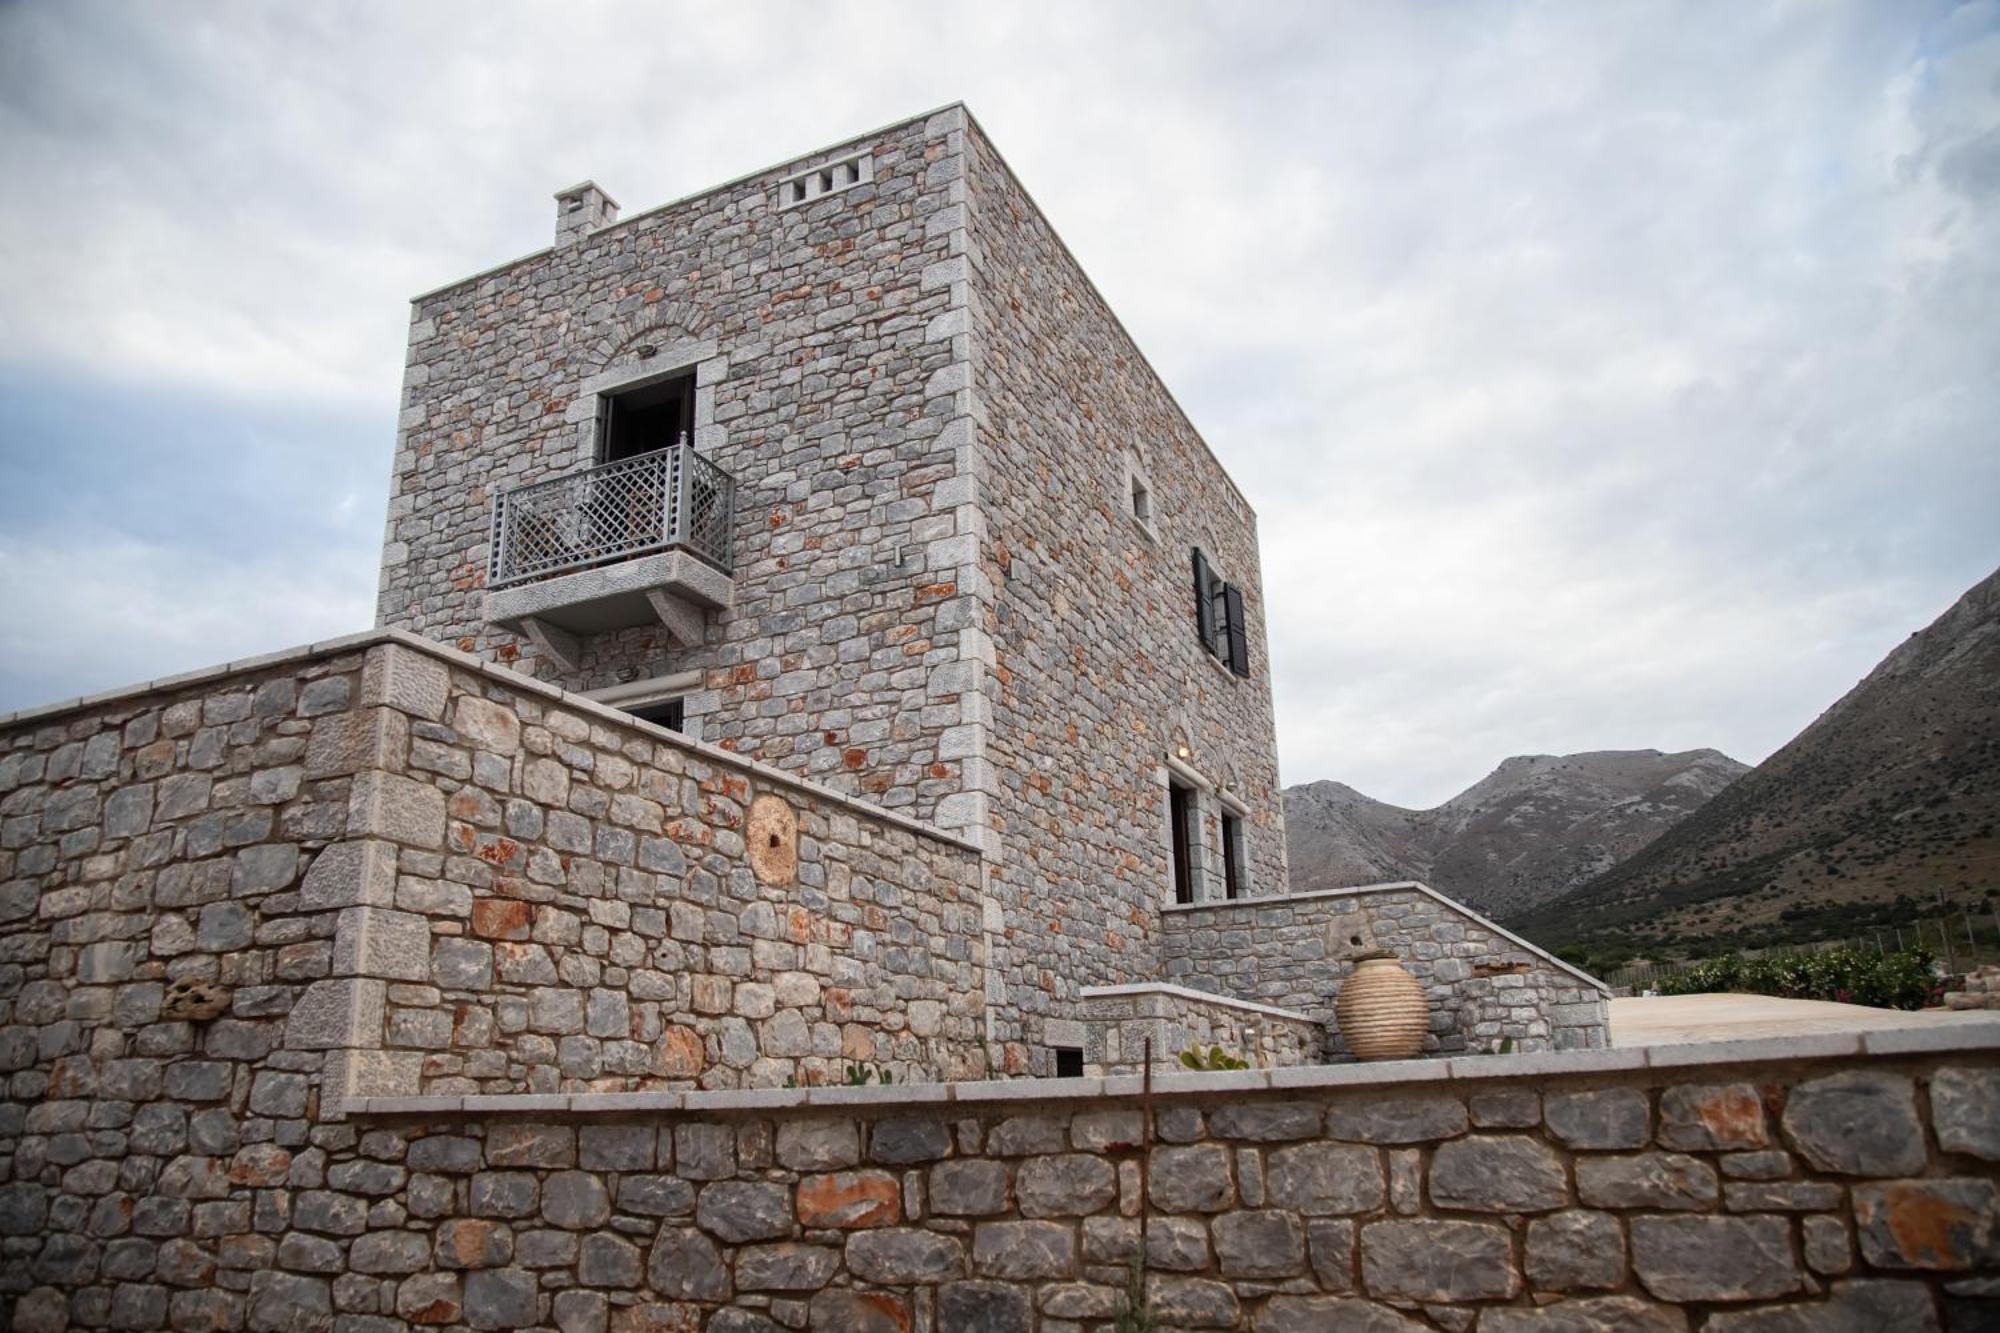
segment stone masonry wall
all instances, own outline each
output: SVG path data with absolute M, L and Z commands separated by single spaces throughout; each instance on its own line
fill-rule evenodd
M 972 567 L 954 488 L 960 465 L 949 430 L 964 377 L 950 281 L 938 272 L 962 246 L 958 156 L 946 148 L 961 113 L 918 119 L 630 218 L 568 243 L 415 299 L 383 560 L 378 619 L 579 691 L 612 684 L 622 668 L 649 677 L 699 670 L 705 683 L 685 701 L 693 735 L 928 820 L 965 782 L 946 734 L 968 721 L 960 701 L 977 618 L 957 570 Z M 493 494 L 588 466 L 593 378 L 615 370 L 669 370 L 699 363 L 696 447 L 737 479 L 734 607 L 714 617 L 699 648 L 675 649 L 657 626 L 590 636 L 576 677 L 481 619 Z M 787 172 L 860 146 L 872 155 L 873 181 L 781 210 L 776 185 Z
M 1608 996 L 1599 985 L 1447 899 L 1415 884 L 1392 884 L 1294 895 L 1265 901 L 1207 904 L 1164 912 L 1162 980 L 1331 1019 L 1338 991 L 1359 952 L 1386 948 L 1424 984 L 1432 1012 L 1426 1052 L 1493 1052 L 1509 1041 L 1514 1052 L 1600 1048 L 1608 1045 Z M 1330 1056 L 1346 1052 L 1335 1030 L 1329 1029 Z
M 1257 1069 L 1321 1064 L 1327 1034 L 1324 1023 L 1306 1016 L 1175 986 L 1159 984 L 1086 990 L 1082 1007 L 1086 1071 L 1100 1076 L 1139 1073 L 1146 1064 L 1146 1043 L 1151 1040 L 1152 1066 L 1159 1072 L 1179 1072 L 1182 1053 L 1208 1054 L 1215 1047 Z
M 332 1092 L 500 1092 L 837 1083 L 852 1062 L 908 1079 L 975 1078 L 985 1069 L 982 910 L 976 849 L 482 663 L 378 634 L 0 725 L 0 1059 L 22 1097 L 46 1096 L 108 1061 L 113 1087 L 205 1089 L 197 1102 L 246 1093 L 269 1114 L 299 1116 L 314 1102 L 323 1058 Z M 198 1027 L 174 1011 L 175 990 L 217 986 L 221 1016 Z
M 33 1094 L 10 1089 L 0 1156 L 0 1320 L 21 1333 L 87 1328 L 373 1333 L 411 1327 L 575 1333 L 1108 1333 L 1144 1229 L 1150 1297 L 1167 1328 L 1262 1333 L 1613 1330 L 1650 1333 L 1990 1328 L 1999 1301 L 2000 1029 L 1878 1033 L 1850 1036 L 1677 1050 L 1672 1066 L 1634 1050 L 1436 1062 L 1437 1079 L 1386 1085 L 1372 1069 L 1319 1069 L 1157 1079 L 1151 1151 L 1135 1080 L 680 1094 L 601 1094 L 469 1103 L 453 1098 L 368 1100 L 334 1123 L 303 1113 L 268 1073 L 211 1083 L 194 1053 L 112 1055 L 100 1034 L 141 1034 L 128 1015 L 99 1025 L 100 1051 L 64 1057 L 61 1076 Z
M 993 803 L 1005 854 L 993 877 L 1011 942 L 1006 1001 L 1023 1015 L 1030 1044 L 1043 1042 L 1043 1019 L 1073 1019 L 1081 988 L 1157 979 L 1160 905 L 1171 900 L 1164 764 L 1174 754 L 1208 781 L 1199 794 L 1201 897 L 1222 896 L 1219 785 L 1245 805 L 1248 893 L 1282 892 L 1286 870 L 1254 514 L 1025 191 L 975 124 L 967 133 L 973 376 L 979 499 L 987 521 L 982 551 L 995 656 L 989 759 L 1000 789 Z M 1252 675 L 1240 679 L 1202 648 L 1198 637 L 1190 558 L 1197 545 L 1246 598 Z M 1151 527 L 1130 515 L 1128 457 L 1138 459 L 1151 483 Z M 1046 1052 L 1032 1050 L 1033 1069 L 1046 1072 Z

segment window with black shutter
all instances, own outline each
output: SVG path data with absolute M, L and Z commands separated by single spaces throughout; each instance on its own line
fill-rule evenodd
M 1212 654 L 1216 653 L 1216 593 L 1221 581 L 1215 575 L 1200 548 L 1194 548 L 1192 557 L 1198 636 L 1205 650 Z
M 1246 678 L 1249 674 L 1246 619 L 1241 591 L 1236 585 L 1230 584 L 1224 587 L 1226 618 L 1227 655 L 1225 660 L 1234 674 Z
M 1247 620 L 1240 586 L 1224 581 L 1199 548 L 1194 548 L 1192 555 L 1198 636 L 1205 650 L 1228 666 L 1237 676 L 1250 675 L 1247 638 Z

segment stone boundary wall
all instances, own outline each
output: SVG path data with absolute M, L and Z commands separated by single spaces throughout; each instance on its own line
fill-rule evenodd
M 1513 1052 L 1604 1048 L 1608 1043 L 1608 989 L 1599 982 L 1420 883 L 1404 882 L 1264 898 L 1170 906 L 1162 909 L 1162 980 L 1301 1012 L 1330 1022 L 1338 993 L 1356 955 L 1371 949 L 1389 949 L 1424 985 L 1432 1009 L 1428 1053 L 1493 1053 L 1509 1042 Z M 1345 1043 L 1328 1027 L 1328 1058 L 1345 1058 Z
M 1205 1053 L 1215 1046 L 1259 1069 L 1318 1064 L 1322 1062 L 1327 1033 L 1323 1023 L 1306 1015 L 1171 985 L 1136 985 L 1084 989 L 1080 1014 L 1085 1028 L 1084 1059 L 1088 1071 L 1102 1076 L 1138 1073 L 1145 1065 L 1145 1040 L 1152 1039 L 1152 1065 L 1157 1072 L 1180 1071 L 1179 1054 L 1192 1048 Z
M 1801 1039 L 1157 1078 L 1153 1147 L 1147 1155 L 1137 1078 L 875 1088 L 365 1099 L 345 1105 L 346 1122 L 315 1122 L 263 1076 L 211 1087 L 192 1058 L 81 1056 L 39 1094 L 9 1089 L 0 1190 L 0 1315 L 24 1333 L 71 1328 L 383 1331 L 414 1326 L 603 1333 L 903 1333 L 1106 1333 L 1146 1206 L 1151 1295 L 1169 1328 L 1257 1333 L 1584 1330 L 1926 1330 L 1989 1327 L 2000 1299 L 2000 1024 Z
M 245 1080 L 294 1113 L 356 1093 L 500 1092 L 732 1086 L 839 1080 L 847 1063 L 868 1063 L 903 1078 L 975 1078 L 984 1071 L 985 939 L 978 850 L 966 843 L 408 635 L 380 632 L 0 720 L 0 1068 L 33 1097 L 78 1077 L 79 1061 L 136 1062 L 138 1087 L 152 1087 L 164 1064 L 201 1055 L 195 1085 L 218 1093 Z

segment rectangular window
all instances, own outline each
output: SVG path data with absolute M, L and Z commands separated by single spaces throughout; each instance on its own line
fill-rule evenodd
M 1174 901 L 1180 905 L 1195 902 L 1195 881 L 1193 824 L 1194 806 L 1192 790 L 1176 782 L 1170 782 L 1168 810 Z
M 1246 615 L 1241 588 L 1222 579 L 1198 547 L 1192 552 L 1198 634 L 1204 649 L 1227 665 L 1235 675 L 1249 676 Z
M 1226 812 L 1221 816 L 1221 837 L 1224 856 L 1225 892 L 1227 899 L 1234 900 L 1244 896 L 1242 825 L 1240 817 Z
M 1084 1074 L 1084 1053 L 1080 1048 L 1068 1047 L 1055 1047 L 1054 1051 L 1055 1055 L 1055 1076 L 1059 1078 L 1082 1078 Z
M 694 427 L 695 385 L 693 370 L 607 398 L 600 416 L 598 463 L 605 464 L 670 447 L 692 438 Z

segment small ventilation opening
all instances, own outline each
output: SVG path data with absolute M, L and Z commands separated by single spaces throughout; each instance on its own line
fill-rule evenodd
M 685 702 L 682 697 L 630 707 L 625 710 L 635 717 L 677 732 L 683 731 L 685 726 Z
M 1084 1074 L 1084 1056 L 1081 1048 L 1069 1047 L 1055 1047 L 1054 1051 L 1055 1059 L 1055 1076 L 1059 1078 L 1082 1078 Z
M 792 208 L 853 187 L 871 182 L 873 178 L 871 153 L 864 151 L 843 159 L 805 170 L 782 180 L 777 188 L 780 209 Z

